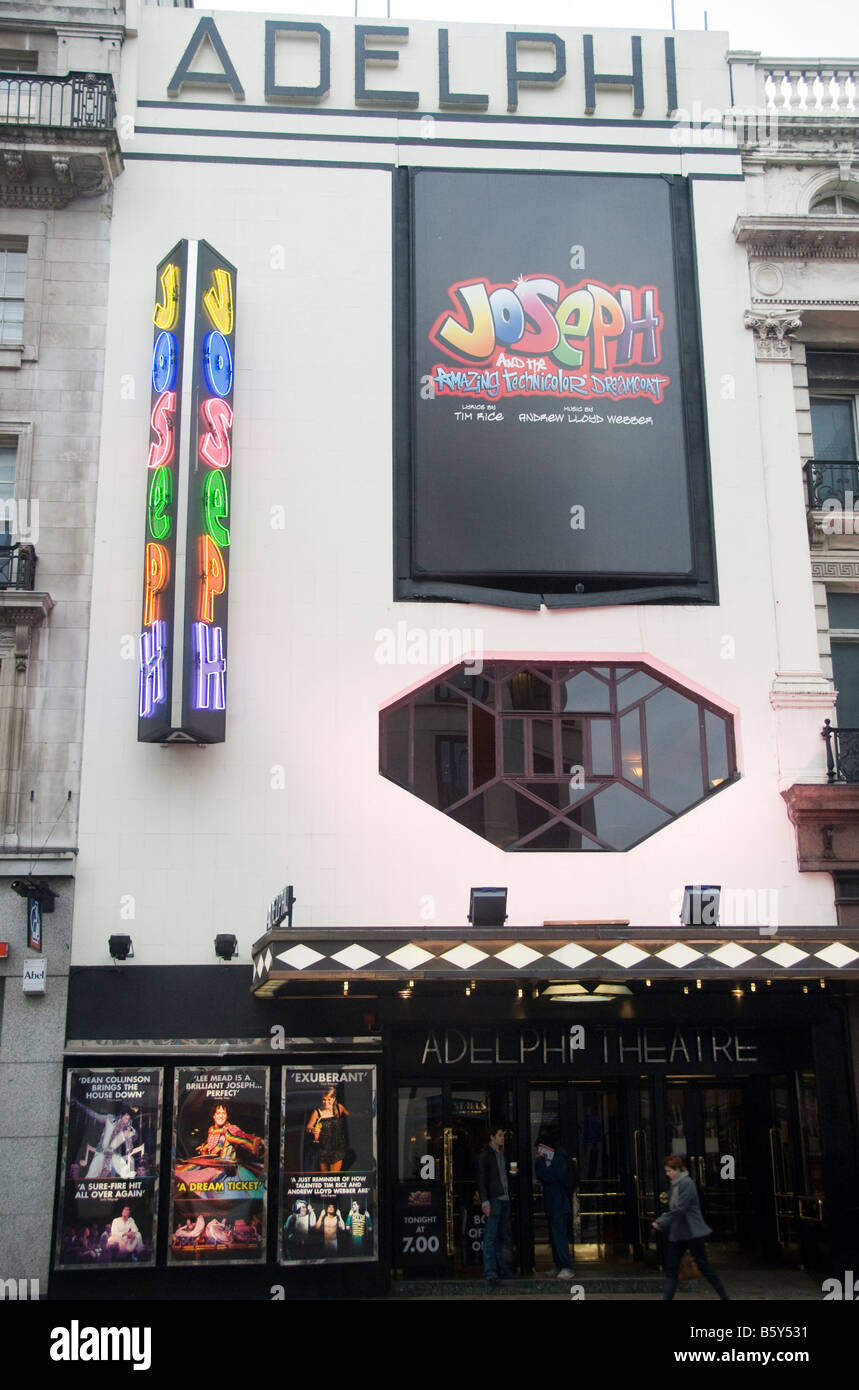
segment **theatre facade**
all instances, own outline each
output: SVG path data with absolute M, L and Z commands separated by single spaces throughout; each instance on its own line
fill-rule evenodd
M 847 757 L 830 769 L 821 730 L 837 698 L 820 644 L 802 486 L 805 347 L 841 355 L 854 319 L 840 282 L 808 330 L 765 263 L 760 183 L 789 112 L 790 81 L 716 34 L 299 21 L 141 6 L 124 44 L 116 107 L 126 169 L 115 187 L 77 877 L 51 1285 L 56 1296 L 340 1296 L 384 1290 L 394 1277 L 480 1275 L 483 1225 L 474 1168 L 491 1126 L 504 1126 L 512 1176 L 514 1266 L 525 1275 L 550 1268 L 546 1222 L 533 1166 L 537 1138 L 553 1133 L 577 1159 L 576 1266 L 603 1271 L 655 1269 L 665 1154 L 685 1158 L 719 1247 L 731 1257 L 840 1275 L 859 1254 L 856 1201 L 859 932 L 848 911 L 854 815 Z

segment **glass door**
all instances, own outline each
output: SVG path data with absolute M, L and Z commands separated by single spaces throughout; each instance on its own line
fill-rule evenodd
M 748 1172 L 744 1093 L 742 1085 L 722 1085 L 682 1080 L 668 1082 L 666 1088 L 666 1153 L 682 1156 L 698 1188 L 703 1214 L 718 1241 L 734 1245 L 744 1244 L 744 1234 L 751 1230 L 752 1199 Z
M 484 1216 L 478 1196 L 477 1157 L 487 1146 L 490 1124 L 506 1128 L 505 1152 L 511 1167 L 510 1187 L 512 1244 L 505 1253 L 509 1268 L 518 1266 L 518 1176 L 514 1143 L 512 1090 L 505 1085 L 442 1084 L 398 1087 L 397 1135 L 397 1183 L 394 1208 L 394 1267 L 409 1271 L 418 1268 L 446 1269 L 461 1274 L 482 1275 Z
M 796 1254 L 799 1248 L 797 1205 L 797 1181 L 796 1158 L 791 1138 L 791 1097 L 787 1078 L 773 1078 L 771 1090 L 772 1113 L 769 1134 L 771 1176 L 776 1243 L 784 1254 Z
M 602 1261 L 615 1257 L 627 1258 L 630 1252 L 630 1205 L 634 1200 L 634 1186 L 628 1172 L 627 1147 L 623 1142 L 620 1089 L 617 1084 L 593 1083 L 532 1084 L 530 1094 L 531 1161 L 533 1165 L 536 1143 L 542 1135 L 562 1146 L 577 1164 L 578 1188 L 572 1202 L 572 1233 L 575 1263 Z M 534 1175 L 532 1207 L 535 1268 L 539 1274 L 554 1267 L 540 1185 Z

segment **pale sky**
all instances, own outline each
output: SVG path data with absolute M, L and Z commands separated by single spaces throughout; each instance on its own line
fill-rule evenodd
M 855 0 L 675 0 L 676 28 L 703 29 L 705 11 L 709 29 L 728 31 L 732 48 L 755 50 L 770 58 L 855 58 L 859 70 L 859 8 Z M 531 28 L 560 27 L 603 27 L 671 29 L 671 0 L 536 0 L 526 5 L 520 0 L 388 0 L 392 22 L 406 20 L 526 24 Z M 307 0 L 299 5 L 278 4 L 275 0 L 194 0 L 197 11 L 253 11 L 301 16 L 356 16 L 356 0 Z M 357 0 L 358 16 L 363 19 L 386 18 L 387 0 Z

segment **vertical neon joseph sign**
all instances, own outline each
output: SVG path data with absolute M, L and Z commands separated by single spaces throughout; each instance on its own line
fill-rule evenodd
M 144 563 L 143 630 L 140 640 L 138 739 L 145 741 L 220 742 L 225 736 L 227 669 L 227 633 L 234 368 L 235 268 L 205 242 L 181 242 L 158 267 L 152 370 L 151 434 L 147 466 L 147 524 Z M 177 610 L 176 593 L 184 592 L 184 605 Z M 184 533 L 184 549 L 176 542 Z

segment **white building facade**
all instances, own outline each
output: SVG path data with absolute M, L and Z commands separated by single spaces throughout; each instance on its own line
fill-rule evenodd
M 473 1258 L 466 1164 L 490 1118 L 508 1126 L 523 1174 L 515 1202 L 515 1257 L 522 1271 L 543 1268 L 545 1232 L 528 1159 L 540 1130 L 556 1126 L 580 1162 L 579 1258 L 656 1259 L 648 1233 L 664 1151 L 693 1160 L 719 1239 L 766 1259 L 837 1265 L 856 1236 L 843 1212 L 855 1161 L 856 940 L 839 903 L 849 900 L 851 786 L 829 779 L 822 725 L 836 708 L 816 581 L 838 564 L 837 591 L 855 588 L 855 556 L 807 558 L 807 391 L 852 400 L 849 354 L 855 338 L 851 167 L 828 122 L 856 137 L 850 89 L 827 69 L 817 118 L 752 55 L 729 55 L 727 35 L 298 20 L 144 7 L 129 12 L 116 107 L 126 171 L 113 193 L 101 436 L 69 1017 L 64 1150 L 54 1252 L 59 1289 L 115 1278 L 117 1260 L 162 1293 L 181 1263 L 210 1266 L 200 1278 L 251 1293 L 276 1267 L 331 1294 L 350 1288 L 348 1268 L 464 1270 Z M 219 1100 L 242 1135 L 214 1178 L 191 1168 L 224 1137 Z M 507 914 L 465 925 L 474 886 L 504 885 Z M 140 1243 L 123 1253 L 113 1228 L 127 1203 Z M 305 1206 L 332 1200 L 332 1231 L 310 1230 Z M 686 888 L 719 884 L 721 903 L 691 895 L 692 921 L 680 925 Z M 410 1205 L 422 1211 L 422 1250 L 406 1246 Z M 239 955 L 217 963 L 212 939 L 232 936 Z M 285 883 L 297 899 L 268 913 Z

